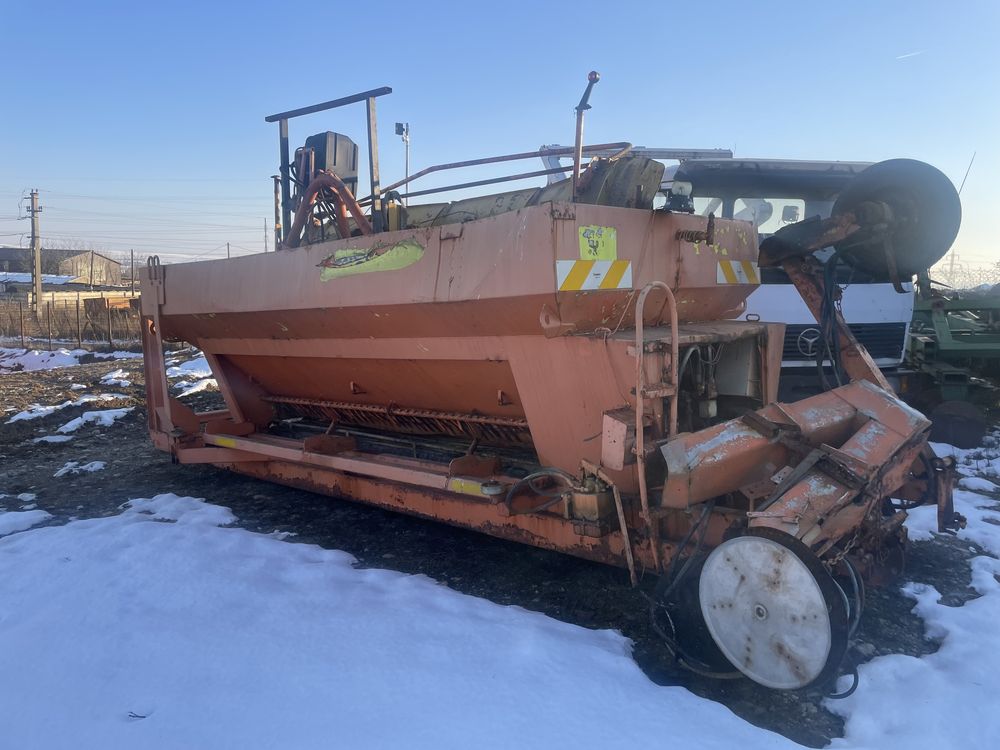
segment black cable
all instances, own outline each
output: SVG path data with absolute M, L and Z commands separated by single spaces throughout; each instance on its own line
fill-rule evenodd
M 534 472 L 520 479 L 511 486 L 505 498 L 505 503 L 511 515 L 539 512 L 553 506 L 560 501 L 564 493 L 563 491 L 548 493 L 541 492 L 534 486 L 533 481 L 538 479 L 550 477 L 559 477 L 572 487 L 576 484 L 576 477 L 558 468 L 550 467 Z M 538 506 L 522 511 L 514 511 L 511 504 L 514 497 L 523 485 L 527 485 L 535 494 L 551 498 Z
M 832 693 L 827 695 L 826 698 L 837 700 L 846 698 L 852 695 L 856 690 L 859 685 L 860 678 L 859 677 L 859 673 L 857 667 L 852 667 L 850 674 L 852 675 L 853 680 L 851 686 L 846 690 L 840 693 Z
M 821 313 L 820 326 L 825 348 L 830 360 L 834 378 L 838 386 L 843 385 L 844 377 L 840 361 L 840 349 L 839 334 L 836 323 L 836 307 L 835 292 L 838 288 L 836 272 L 839 256 L 835 251 L 823 265 L 824 291 L 821 306 Z M 819 361 L 821 366 L 823 357 L 820 357 Z
M 853 638 L 860 623 L 864 606 L 865 597 L 863 581 L 853 562 L 848 558 L 844 556 L 843 560 L 849 572 L 854 592 L 855 601 L 848 633 L 848 638 Z
M 652 628 L 662 639 L 677 664 L 690 671 L 701 676 L 713 679 L 737 679 L 743 676 L 741 672 L 719 672 L 712 669 L 705 663 L 686 652 L 677 639 L 677 633 L 666 603 L 668 598 L 687 575 L 702 548 L 708 528 L 707 520 L 714 506 L 714 499 L 705 504 L 701 515 L 688 531 L 680 543 L 667 571 L 658 581 L 653 597 L 648 597 L 651 605 L 650 614 Z M 675 576 L 674 572 L 683 552 L 697 531 L 698 535 L 694 548 Z M 672 635 L 666 633 L 657 621 L 658 611 L 662 611 L 670 624 Z

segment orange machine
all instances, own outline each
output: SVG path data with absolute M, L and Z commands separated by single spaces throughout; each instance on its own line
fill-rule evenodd
M 515 179 L 508 176 L 409 193 L 405 204 L 398 191 L 431 171 L 539 156 L 534 152 L 434 167 L 387 188 L 379 187 L 374 101 L 385 89 L 271 117 L 281 125 L 282 175 L 275 185 L 280 244 L 278 253 L 162 266 L 154 257 L 141 280 L 150 435 L 180 463 L 210 463 L 259 478 L 389 508 L 627 568 L 634 584 L 642 576 L 660 577 L 654 616 L 681 663 L 703 673 L 740 671 L 765 686 L 795 689 L 834 678 L 861 610 L 861 581 L 896 565 L 905 541 L 905 506 L 937 501 L 943 524 L 952 521 L 948 467 L 927 449 L 928 420 L 897 399 L 843 323 L 811 251 L 833 243 L 858 263 L 890 260 L 894 275 L 911 274 L 913 253 L 895 253 L 889 241 L 910 236 L 917 220 L 926 227 L 952 223 L 921 251 L 944 254 L 957 228 L 957 217 L 936 210 L 938 192 L 951 199 L 936 170 L 921 164 L 923 191 L 883 182 L 825 222 L 802 222 L 767 246 L 761 260 L 784 265 L 826 325 L 843 385 L 794 405 L 774 403 L 781 357 L 782 325 L 734 320 L 758 282 L 758 238 L 752 224 L 653 209 L 663 165 L 628 153 L 628 143 L 582 146 L 582 118 L 594 77 L 580 105 L 572 176 L 546 186 L 442 203 L 416 204 L 421 195 Z M 339 133 L 320 134 L 289 155 L 288 119 L 360 100 L 367 104 L 371 193 L 357 201 L 357 147 Z M 188 341 L 205 352 L 226 403 L 224 411 L 196 413 L 168 395 L 163 341 Z M 617 155 L 581 163 L 586 153 L 610 149 Z M 694 654 L 698 632 L 712 637 Z

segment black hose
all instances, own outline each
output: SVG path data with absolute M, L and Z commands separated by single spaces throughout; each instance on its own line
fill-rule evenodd
M 824 348 L 830 360 L 833 375 L 837 386 L 843 385 L 844 379 L 844 374 L 841 367 L 840 358 L 839 336 L 836 324 L 836 311 L 835 290 L 838 289 L 836 271 L 838 263 L 838 253 L 834 252 L 823 266 L 824 292 L 821 305 L 820 328 L 822 339 L 824 345 L 817 357 L 817 363 L 820 374 L 821 382 L 825 390 L 830 390 L 830 385 L 826 378 L 822 367 L 823 357 L 822 351 Z
M 861 577 L 854 564 L 845 556 L 843 560 L 849 572 L 854 592 L 855 605 L 851 614 L 851 620 L 848 632 L 848 638 L 852 638 L 856 632 L 860 622 L 864 606 L 865 596 L 864 586 Z
M 705 504 L 701 515 L 688 531 L 680 543 L 667 571 L 658 581 L 653 597 L 649 597 L 651 625 L 656 633 L 660 635 L 676 663 L 689 671 L 704 677 L 714 679 L 737 679 L 743 676 L 741 672 L 718 672 L 686 652 L 677 640 L 676 629 L 666 604 L 668 598 L 687 575 L 693 563 L 702 549 L 708 526 L 706 522 L 714 506 L 714 499 Z M 696 532 L 698 536 L 694 548 L 678 572 L 673 574 L 683 552 Z M 663 610 L 672 630 L 672 634 L 667 634 L 657 621 L 657 612 Z
M 852 675 L 852 684 L 848 689 L 842 692 L 829 694 L 825 697 L 836 700 L 844 699 L 850 696 L 855 692 L 859 685 L 859 673 L 857 667 L 852 667 L 850 674 Z
M 562 499 L 564 491 L 546 493 L 538 490 L 533 483 L 536 479 L 557 477 L 563 480 L 572 487 L 577 483 L 576 477 L 560 469 L 553 467 L 547 467 L 532 473 L 520 479 L 511 486 L 505 498 L 505 503 L 511 515 L 539 512 L 555 505 Z M 526 484 L 535 494 L 550 499 L 535 507 L 521 511 L 513 511 L 511 504 L 519 489 Z

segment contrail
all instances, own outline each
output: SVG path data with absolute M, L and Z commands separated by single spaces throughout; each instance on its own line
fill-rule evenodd
M 901 60 L 914 57 L 922 54 L 926 51 L 924 50 L 908 53 L 896 57 L 895 60 Z

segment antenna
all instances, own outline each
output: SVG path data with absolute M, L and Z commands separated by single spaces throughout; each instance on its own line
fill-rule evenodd
M 977 152 L 974 151 L 960 186 L 958 190 L 958 194 L 961 195 L 962 190 L 969 174 Z

